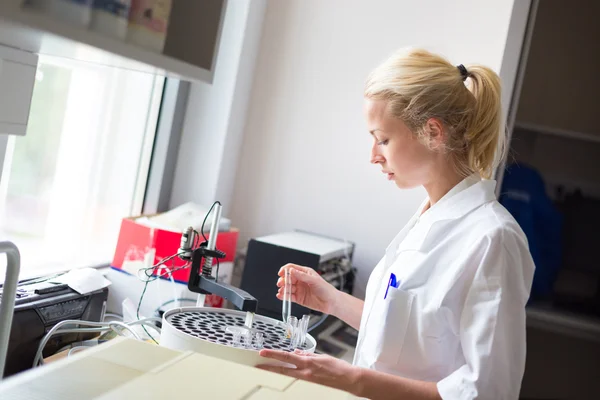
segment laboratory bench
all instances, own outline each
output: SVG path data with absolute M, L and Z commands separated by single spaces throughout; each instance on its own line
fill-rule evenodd
M 175 396 L 179 400 L 204 398 L 219 399 L 269 400 L 274 399 L 291 400 L 311 398 L 336 400 L 355 398 L 346 392 L 224 360 L 192 352 L 180 352 L 144 342 L 121 337 L 95 347 L 77 353 L 70 357 L 62 359 L 9 378 L 0 382 L 0 398 L 13 400 L 130 399 L 163 399 Z

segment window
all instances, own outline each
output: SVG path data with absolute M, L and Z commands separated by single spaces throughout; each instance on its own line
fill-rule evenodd
M 25 137 L 8 137 L 0 183 L 0 240 L 11 240 L 18 246 L 21 253 L 21 278 L 67 268 L 105 264 L 112 260 L 122 217 L 141 213 L 142 205 L 165 78 L 140 72 L 56 58 L 40 56 L 27 132 Z M 0 280 L 4 279 L 6 258 L 0 258 Z

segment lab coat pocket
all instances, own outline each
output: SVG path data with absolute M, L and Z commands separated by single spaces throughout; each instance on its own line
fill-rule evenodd
M 390 287 L 387 295 L 385 299 L 380 297 L 374 306 L 369 317 L 365 336 L 364 347 L 364 357 L 370 366 L 381 363 L 389 366 L 393 366 L 397 365 L 404 342 L 410 319 L 412 305 L 414 297 L 413 293 Z

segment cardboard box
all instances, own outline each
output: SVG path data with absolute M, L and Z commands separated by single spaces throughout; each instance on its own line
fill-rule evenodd
M 136 276 L 141 268 L 148 268 L 156 264 L 165 258 L 177 253 L 180 245 L 182 233 L 147 226 L 140 224 L 135 221 L 138 217 L 131 217 L 122 219 L 117 245 L 111 266 L 115 268 Z M 217 239 L 217 248 L 226 253 L 225 258 L 220 259 L 219 280 L 231 283 L 233 264 L 239 234 L 239 230 L 233 228 L 227 232 L 219 232 Z M 187 285 L 190 272 L 190 268 L 178 269 L 187 263 L 176 256 L 164 265 L 171 270 L 174 280 Z M 207 296 L 207 306 L 222 307 L 222 299 L 217 296 Z M 217 269 L 213 266 L 213 276 Z M 170 279 L 167 274 L 163 279 Z M 207 240 L 210 234 L 205 233 Z

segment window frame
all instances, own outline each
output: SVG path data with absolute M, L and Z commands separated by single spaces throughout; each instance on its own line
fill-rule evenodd
M 190 83 L 162 75 L 156 75 L 153 83 L 154 87 L 145 129 L 140 162 L 140 169 L 137 176 L 135 192 L 130 209 L 132 215 L 136 215 L 154 213 L 166 210 L 169 206 L 173 181 L 189 91 Z M 20 281 L 32 279 L 71 270 L 74 266 L 66 262 L 61 268 L 34 269 L 28 272 L 26 268 L 21 267 Z M 5 160 L 9 150 L 10 135 L 0 134 L 0 178 L 2 177 Z M 79 265 L 74 267 L 110 268 L 111 260 L 108 259 L 106 263 L 91 265 Z M 0 277 L 0 288 L 2 283 L 4 277 Z

